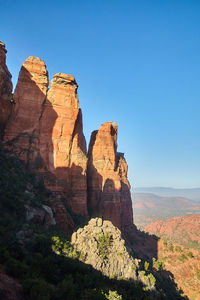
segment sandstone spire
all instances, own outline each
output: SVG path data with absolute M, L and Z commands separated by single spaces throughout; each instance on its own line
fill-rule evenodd
M 77 90 L 78 86 L 73 76 L 65 74 L 59 73 L 54 76 L 52 80 L 50 89 L 48 91 L 48 73 L 44 61 L 36 57 L 31 56 L 26 60 L 21 69 L 14 95 L 14 109 L 5 130 L 4 145 L 17 154 L 18 157 L 24 161 L 29 169 L 39 174 L 43 177 L 46 187 L 52 191 L 51 205 L 58 216 L 56 219 L 63 227 L 72 229 L 74 221 L 66 222 L 66 219 L 71 219 L 66 210 L 65 206 L 69 207 L 76 213 L 88 216 L 87 209 L 87 193 L 86 170 L 87 165 L 86 146 L 82 128 L 82 117 L 78 99 Z
M 30 56 L 24 63 L 21 68 L 17 84 L 13 98 L 14 101 L 12 114 L 5 130 L 4 142 L 17 154 L 20 159 L 24 160 L 27 164 L 32 166 L 34 161 L 38 154 L 39 150 L 39 121 L 41 117 L 48 86 L 48 73 L 44 61 L 36 57 Z
M 88 183 L 88 207 L 91 215 L 101 217 L 106 220 L 109 220 L 122 231 L 126 232 L 133 226 L 132 207 L 130 192 L 130 186 L 127 177 L 127 165 L 122 153 L 117 153 L 117 134 L 118 128 L 116 123 L 112 122 L 108 122 L 103 124 L 102 124 L 99 130 L 92 133 L 90 143 L 88 155 L 87 181 Z
M 47 94 L 47 99 L 45 103 L 44 112 L 41 120 L 40 151 L 42 159 L 50 172 L 54 175 L 53 180 L 48 181 L 47 185 L 50 190 L 56 193 L 59 191 L 62 198 L 65 198 L 66 203 L 75 212 L 82 215 L 87 216 L 87 194 L 86 171 L 87 163 L 85 138 L 83 134 L 81 110 L 79 108 L 79 102 L 77 92 L 78 85 L 72 75 L 57 73 L 53 78 L 51 82 L 51 86 Z

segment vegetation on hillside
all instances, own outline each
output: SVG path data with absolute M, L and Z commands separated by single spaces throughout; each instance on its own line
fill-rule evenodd
M 158 253 L 159 261 L 163 263 L 165 267 L 164 267 L 167 271 L 172 273 L 174 277 L 174 280 L 178 286 L 184 293 L 186 295 L 191 299 L 196 300 L 200 298 L 200 263 L 199 265 L 200 257 L 200 252 L 183 246 L 176 243 L 173 243 L 169 240 L 160 240 L 158 244 Z
M 25 297 L 30 300 L 71 299 L 87 300 L 92 299 L 126 300 L 131 299 L 169 299 L 169 291 L 171 299 L 182 299 L 177 292 L 168 288 L 167 284 L 163 282 L 164 289 L 158 288 L 159 293 L 146 287 L 139 281 L 131 281 L 111 279 L 104 276 L 89 265 L 83 263 L 84 257 L 74 249 L 66 238 L 61 229 L 56 226 L 51 226 L 47 229 L 37 224 L 33 224 L 27 220 L 25 206 L 28 203 L 35 207 L 41 207 L 42 203 L 48 205 L 49 192 L 45 188 L 43 182 L 27 171 L 22 162 L 17 159 L 4 150 L 0 148 L 0 162 L 1 166 L 0 179 L 0 191 L 1 195 L 0 208 L 0 257 L 1 271 L 16 279 L 21 283 Z M 144 277 L 153 286 L 162 281 L 159 277 L 159 271 L 155 270 L 155 263 L 150 266 L 146 262 L 145 266 Z M 99 236 L 99 248 L 100 254 L 104 257 L 109 250 L 109 246 L 111 242 L 109 236 L 103 238 Z M 29 234 L 22 245 L 17 234 L 21 230 L 26 230 Z

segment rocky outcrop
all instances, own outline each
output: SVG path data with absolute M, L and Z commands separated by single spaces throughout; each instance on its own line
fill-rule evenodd
M 40 207 L 34 207 L 29 204 L 27 204 L 25 205 L 26 215 L 26 220 L 29 222 L 40 225 L 45 226 L 43 227 L 47 228 L 52 225 L 55 225 L 56 223 L 55 219 L 54 218 L 52 210 L 49 206 L 45 205 L 43 205 Z
M 7 121 L 10 115 L 12 108 L 11 99 L 12 101 L 12 86 L 11 77 L 12 77 L 9 71 L 8 70 L 6 63 L 6 55 L 7 51 L 4 43 L 0 42 L 0 140 L 1 142 L 4 133 L 4 129 Z
M 117 136 L 118 128 L 116 123 L 112 122 L 108 122 L 103 124 L 102 124 L 99 130 L 92 133 L 89 147 L 88 158 L 87 178 L 88 186 L 88 206 L 89 210 L 92 215 L 101 217 L 105 220 L 109 220 L 124 233 L 127 232 L 133 228 L 132 204 L 130 192 L 130 186 L 127 177 L 127 165 L 123 153 L 117 153 Z
M 130 249 L 127 248 L 123 239 L 122 239 L 120 230 L 112 225 L 111 221 L 104 221 L 100 218 L 94 218 L 96 219 L 91 219 L 87 226 L 81 228 L 76 232 L 72 234 L 71 242 L 77 251 L 81 252 L 84 258 L 84 262 L 91 265 L 96 269 L 100 271 L 105 275 L 110 277 L 130 279 L 136 279 L 136 268 L 138 267 L 139 261 L 132 258 L 130 254 Z

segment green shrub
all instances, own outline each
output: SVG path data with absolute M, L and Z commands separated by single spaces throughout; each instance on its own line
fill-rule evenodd
M 108 294 L 105 294 L 106 299 L 111 300 L 122 300 L 122 296 L 117 293 L 117 291 L 112 291 L 110 289 Z
M 200 271 L 198 271 L 197 273 L 196 271 L 196 276 L 199 281 L 200 279 Z
M 169 241 L 168 250 L 172 252 L 174 251 L 174 247 L 172 243 L 170 242 Z
M 145 271 L 148 271 L 149 266 L 149 262 L 145 261 L 144 263 L 144 267 Z
M 149 280 L 149 282 L 151 287 L 155 287 L 156 281 L 156 279 L 152 273 L 148 274 L 147 276 Z
M 107 257 L 109 253 L 109 247 L 111 246 L 112 242 L 112 237 L 109 233 L 105 233 L 105 234 L 102 233 L 98 235 L 97 240 L 98 245 L 97 245 L 99 252 L 100 257 L 104 260 L 108 258 Z
M 182 248 L 180 246 L 176 246 L 175 249 L 176 252 L 180 252 L 181 253 L 182 252 Z
M 69 258 L 77 259 L 80 255 L 82 258 L 82 255 L 77 252 L 72 246 L 69 241 L 63 241 L 57 236 L 53 236 L 52 239 L 53 242 L 52 247 L 53 252 L 54 252 L 59 255 L 63 255 Z
M 190 258 L 194 258 L 194 256 L 192 252 L 190 251 L 191 252 L 187 252 L 186 255 Z
M 183 253 L 182 255 L 178 257 L 178 260 L 182 262 L 184 262 L 189 259 L 187 258 L 189 257 L 185 256 L 187 255 Z
M 164 240 L 163 243 L 164 247 L 166 248 L 168 244 L 166 240 Z
M 154 257 L 152 260 L 152 265 L 153 269 L 155 269 L 157 271 L 163 270 L 165 266 L 164 267 L 164 262 L 161 260 L 156 260 Z

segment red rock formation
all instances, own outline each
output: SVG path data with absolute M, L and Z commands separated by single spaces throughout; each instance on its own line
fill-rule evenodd
M 130 231 L 133 226 L 132 203 L 130 193 L 130 186 L 127 177 L 127 165 L 122 153 L 117 153 L 117 130 L 118 132 L 117 124 L 113 122 L 107 122 L 102 125 L 98 131 L 94 131 L 91 137 L 88 155 L 87 181 L 88 183 L 88 208 L 92 215 L 95 215 L 111 221 L 117 227 L 124 232 Z
M 6 63 L 6 55 L 7 51 L 5 48 L 5 44 L 1 42 L 0 43 L 0 141 L 2 138 L 4 133 L 4 129 L 7 121 L 10 115 L 12 108 L 11 100 L 12 98 L 12 86 L 11 77 L 12 77 L 9 71 L 8 70 Z
M 77 84 L 73 76 L 60 73 L 56 74 L 51 82 L 51 86 L 48 92 L 43 115 L 41 119 L 40 150 L 41 157 L 48 169 L 54 176 L 49 181 L 47 177 L 47 185 L 50 190 L 56 193 L 60 191 L 61 197 L 67 199 L 67 203 L 71 208 L 75 212 L 82 215 L 87 216 L 87 191 L 86 172 L 87 162 L 85 137 L 84 139 L 82 124 L 82 117 L 77 94 Z
M 55 75 L 51 83 L 50 89 L 47 94 L 48 82 L 48 73 L 44 61 L 35 57 L 29 57 L 22 66 L 14 95 L 14 110 L 5 130 L 4 143 L 7 147 L 16 153 L 18 157 L 26 163 L 28 168 L 39 173 L 43 176 L 46 186 L 52 191 L 51 204 L 57 215 L 56 220 L 59 223 L 69 232 L 69 228 L 73 229 L 73 222 L 64 205 L 69 205 L 74 212 L 87 216 L 87 194 L 86 171 L 87 162 L 85 141 L 82 129 L 82 120 L 77 93 L 77 85 L 73 76 L 59 73 Z
M 12 114 L 6 126 L 4 138 L 4 145 L 16 153 L 18 157 L 24 161 L 29 169 L 43 176 L 46 187 L 52 192 L 51 205 L 56 214 L 56 221 L 62 225 L 66 231 L 73 231 L 73 222 L 65 207 L 70 207 L 74 212 L 88 217 L 87 204 L 92 214 L 111 221 L 116 226 L 125 232 L 133 227 L 132 206 L 129 183 L 127 179 L 127 164 L 122 154 L 116 152 L 117 148 L 117 124 L 111 122 L 103 124 L 100 129 L 92 134 L 89 152 L 89 161 L 87 167 L 86 145 L 82 125 L 82 115 L 79 105 L 77 90 L 78 86 L 73 75 L 58 73 L 52 79 L 50 88 L 48 91 L 48 74 L 44 61 L 36 57 L 29 57 L 22 66 L 14 95 L 14 101 Z M 86 168 L 88 175 L 86 179 Z M 87 200 L 87 189 L 89 196 Z
M 4 142 L 8 142 L 11 149 L 15 151 L 19 158 L 25 161 L 28 165 L 32 163 L 37 156 L 39 149 L 39 121 L 42 114 L 43 106 L 46 96 L 48 85 L 48 73 L 44 61 L 36 57 L 30 56 L 24 63 L 19 74 L 17 85 L 13 96 L 14 102 L 14 108 L 12 114 L 8 123 L 5 130 Z

